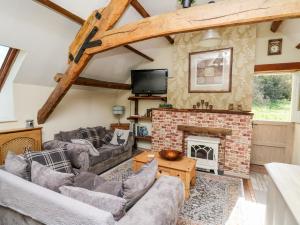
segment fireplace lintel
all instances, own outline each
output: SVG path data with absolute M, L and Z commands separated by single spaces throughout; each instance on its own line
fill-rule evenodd
M 216 128 L 204 127 L 196 126 L 182 125 L 178 125 L 177 128 L 177 130 L 185 132 L 196 133 L 211 135 L 218 136 L 223 136 L 232 135 L 232 130 L 223 128 Z

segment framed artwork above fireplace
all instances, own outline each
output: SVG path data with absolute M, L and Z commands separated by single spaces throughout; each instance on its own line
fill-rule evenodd
M 231 92 L 232 78 L 232 70 L 233 52 L 233 48 L 228 48 L 224 49 L 220 49 L 208 51 L 194 52 L 189 54 L 189 93 L 222 93 Z

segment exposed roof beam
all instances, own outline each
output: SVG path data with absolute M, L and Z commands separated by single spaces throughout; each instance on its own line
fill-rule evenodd
M 141 4 L 140 4 L 138 0 L 135 0 L 131 2 L 131 4 L 141 16 L 145 18 L 150 17 L 151 17 L 150 15 Z M 174 44 L 174 40 L 173 38 L 169 36 L 165 36 L 165 37 L 169 42 L 170 44 Z
M 73 21 L 81 25 L 83 25 L 85 21 L 84 19 L 72 13 L 64 8 L 49 0 L 33 0 L 59 13 Z M 138 55 L 150 61 L 155 61 L 150 57 L 148 56 L 136 49 L 131 46 L 127 45 L 124 45 L 124 47 L 128 49 Z M 99 11 L 102 11 L 104 9 L 99 9 Z
M 281 20 L 277 21 L 273 21 L 271 25 L 271 29 L 270 30 L 274 33 L 276 33 L 283 21 Z
M 83 24 L 85 20 L 78 16 L 74 14 L 60 6 L 49 0 L 34 0 L 34 1 L 38 2 L 43 5 L 44 5 L 61 14 L 73 21 L 77 23 L 82 25 Z
M 12 65 L 16 58 L 19 51 L 20 50 L 16 49 L 10 48 L 2 65 L 0 69 L 0 93 L 5 83 Z
M 255 73 L 268 73 L 282 71 L 289 72 L 296 71 L 300 71 L 300 62 L 294 62 L 290 63 L 285 63 L 271 64 L 267 64 L 255 65 L 255 70 L 254 68 Z
M 87 54 L 94 54 L 127 44 L 158 37 L 174 34 L 227 26 L 231 26 L 255 23 L 268 21 L 281 20 L 300 17 L 300 0 L 284 0 L 286 1 L 271 0 L 267 1 L 263 0 L 254 0 L 250 1 L 238 0 L 229 0 L 225 1 L 220 1 L 214 4 L 209 4 L 196 6 L 161 15 L 143 19 L 105 32 L 101 32 L 96 34 L 93 40 L 102 40 L 102 45 L 85 50 Z
M 73 62 L 75 61 L 70 62 L 69 66 L 65 73 L 65 75 L 60 81 L 55 88 L 45 103 L 42 107 L 38 112 L 37 120 L 39 124 L 45 123 L 48 118 L 77 79 L 80 75 L 91 59 L 92 55 L 88 55 L 84 52 L 78 63 Z M 92 20 L 90 16 L 81 28 L 78 34 L 85 34 L 89 35 L 89 31 L 96 27 L 102 32 L 104 32 L 112 28 L 117 22 L 124 13 L 127 8 L 132 0 L 111 0 L 107 7 L 101 11 L 101 19 Z M 92 14 L 93 18 L 95 18 L 96 13 L 100 11 L 97 11 Z M 95 23 L 90 24 L 91 20 Z
M 88 78 L 78 77 L 76 81 L 72 84 L 77 85 L 93 87 L 97 87 L 113 89 L 127 90 L 131 90 L 131 85 L 129 84 L 120 83 L 103 81 L 92 79 Z M 62 79 L 64 75 L 62 74 L 57 74 L 54 78 L 55 81 L 58 82 Z
M 152 62 L 154 61 L 154 59 L 137 50 L 131 46 L 129 45 L 124 45 L 124 47 L 137 54 L 138 55 L 139 55 L 148 60 Z
M 300 49 L 300 43 L 295 47 L 298 49 Z

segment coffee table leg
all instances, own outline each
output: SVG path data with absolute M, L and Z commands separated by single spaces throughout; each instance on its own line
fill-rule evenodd
M 195 166 L 191 173 L 192 174 L 191 177 L 192 175 L 191 181 L 191 185 L 193 185 L 193 187 L 196 183 L 196 168 Z
M 188 199 L 190 194 L 190 188 L 191 178 L 191 174 L 187 173 L 185 175 L 185 183 L 184 181 L 185 185 L 185 199 Z

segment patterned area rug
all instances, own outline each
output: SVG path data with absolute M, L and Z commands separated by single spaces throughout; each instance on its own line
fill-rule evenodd
M 240 196 L 243 196 L 242 181 L 241 179 L 222 176 L 216 176 L 212 174 L 197 171 L 196 185 L 191 190 L 190 197 L 186 202 L 180 214 L 180 217 L 177 225 L 220 225 L 227 224 L 226 221 L 228 221 L 230 215 Z M 103 177 L 108 180 L 124 181 L 134 172 L 131 170 L 132 160 L 129 160 L 125 162 L 101 175 Z

